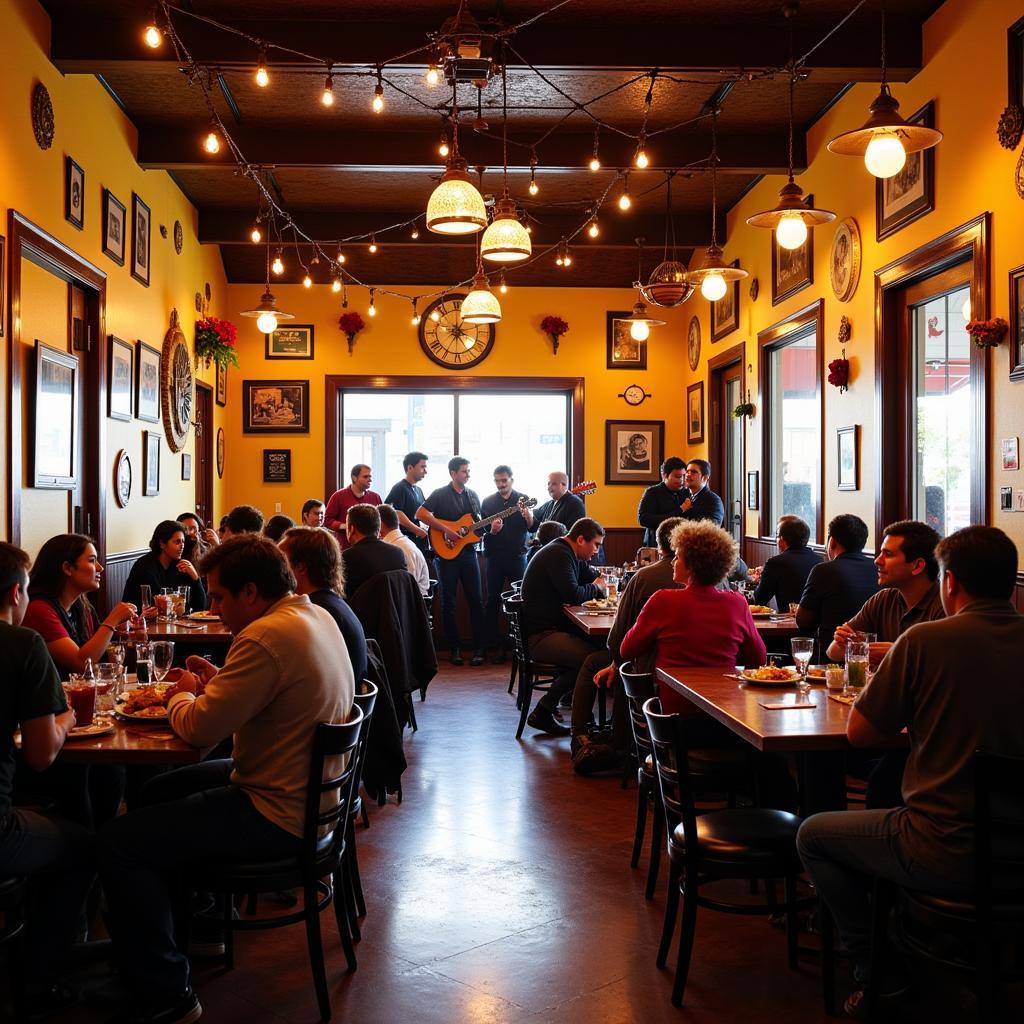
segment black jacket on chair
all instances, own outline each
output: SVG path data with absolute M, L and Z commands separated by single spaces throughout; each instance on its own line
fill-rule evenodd
M 402 550 L 375 537 L 367 537 L 342 552 L 345 580 L 345 597 L 350 603 L 354 594 L 367 580 L 376 575 L 398 569 L 407 570 L 405 556 Z
M 401 801 L 401 777 L 407 766 L 402 739 L 402 732 L 381 651 L 376 641 L 370 639 L 367 643 L 367 678 L 377 686 L 379 692 L 370 726 L 369 738 L 363 770 L 362 783 L 367 794 L 382 806 L 386 801 L 386 793 L 398 793 Z

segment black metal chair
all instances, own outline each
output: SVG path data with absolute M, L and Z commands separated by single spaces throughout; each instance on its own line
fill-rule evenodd
M 518 668 L 518 660 L 516 656 L 513 642 L 513 651 L 511 661 L 510 676 L 507 693 L 512 694 L 517 676 Z M 519 594 L 518 589 L 511 589 L 501 593 L 500 599 L 502 603 L 502 609 L 508 621 L 508 613 L 507 602 L 514 598 L 518 598 Z M 511 635 L 511 623 L 509 629 Z
M 319 915 L 334 901 L 335 917 L 350 972 L 356 969 L 347 905 L 352 893 L 343 876 L 347 832 L 352 813 L 357 778 L 359 741 L 363 728 L 363 711 L 355 705 L 349 722 L 335 725 L 322 723 L 316 727 L 313 739 L 301 852 L 297 856 L 271 862 L 214 862 L 190 872 L 189 887 L 221 895 L 222 901 L 226 967 L 231 970 L 234 960 L 234 932 L 282 927 L 299 922 L 305 923 L 310 962 L 322 1021 L 330 1019 L 331 1015 Z M 279 892 L 297 888 L 304 890 L 301 910 L 259 919 L 233 918 L 234 896 L 240 893 Z M 338 773 L 325 777 L 329 761 L 345 759 L 345 768 Z
M 364 680 L 358 685 L 353 702 L 363 712 L 363 723 L 355 756 L 355 770 L 354 797 L 349 815 L 345 840 L 346 844 L 342 865 L 343 877 L 351 893 L 351 900 L 346 901 L 350 930 L 355 941 L 362 939 L 358 919 L 366 916 L 366 908 L 359 870 L 356 842 L 355 823 L 361 815 L 364 827 L 369 828 L 369 819 L 366 813 L 366 804 L 359 792 L 369 740 L 370 726 L 378 694 L 378 687 L 369 680 Z
M 684 900 L 672 1004 L 681 1007 L 691 958 L 698 906 L 737 915 L 786 913 L 788 962 L 792 970 L 797 966 L 797 911 L 816 905 L 816 898 L 797 899 L 796 879 L 803 869 L 796 848 L 796 834 L 802 819 L 786 811 L 757 808 L 726 808 L 697 815 L 690 771 L 685 719 L 678 715 L 663 715 L 659 698 L 649 698 L 644 707 L 664 815 L 670 865 L 669 893 L 657 965 L 665 967 L 681 896 Z M 702 895 L 700 889 L 712 883 L 729 879 L 770 880 L 784 878 L 786 900 L 782 903 L 731 903 Z
M 517 703 L 520 713 L 516 739 L 520 739 L 530 712 L 533 690 L 547 690 L 559 675 L 564 671 L 563 667 L 534 661 L 530 656 L 527 636 L 522 626 L 522 599 L 517 597 L 505 601 L 505 608 L 509 623 L 509 630 L 513 645 L 513 655 L 518 665 L 517 669 L 519 680 Z
M 15 1019 L 22 1019 L 25 1011 L 24 960 L 24 933 L 26 922 L 27 882 L 22 877 L 0 879 L 0 943 L 0 947 L 7 947 L 8 966 Z

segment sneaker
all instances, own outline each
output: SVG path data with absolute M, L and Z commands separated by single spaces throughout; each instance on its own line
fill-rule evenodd
M 193 989 L 189 986 L 182 995 L 172 1002 L 152 1006 L 144 1010 L 130 1010 L 112 1019 L 111 1024 L 191 1024 L 202 1016 L 202 1007 Z
M 460 648 L 455 647 L 451 649 L 449 661 L 453 666 L 462 666 L 464 663 Z
M 188 953 L 189 957 L 206 958 L 224 957 L 226 952 L 223 923 L 219 918 L 203 916 L 194 916 L 189 936 Z M 237 908 L 232 908 L 232 916 L 235 920 L 239 919 Z
M 484 664 L 485 660 L 485 653 L 481 650 L 475 650 L 470 662 L 471 666 L 478 666 Z
M 586 776 L 606 771 L 622 769 L 622 757 L 611 746 L 601 743 L 595 742 L 588 737 L 573 737 L 581 740 L 572 759 L 573 770 L 578 774 Z
M 571 730 L 557 722 L 552 712 L 538 704 L 527 718 L 527 724 L 532 728 L 549 735 L 562 736 L 569 735 Z

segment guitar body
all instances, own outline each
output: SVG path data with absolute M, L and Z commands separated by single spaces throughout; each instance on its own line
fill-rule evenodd
M 429 534 L 431 546 L 435 554 L 442 559 L 449 560 L 455 559 L 467 545 L 479 543 L 481 536 L 473 532 L 476 522 L 471 514 L 467 513 L 455 522 L 440 520 L 453 532 L 461 532 L 465 529 L 465 535 L 453 542 L 439 529 L 434 527 L 429 527 Z

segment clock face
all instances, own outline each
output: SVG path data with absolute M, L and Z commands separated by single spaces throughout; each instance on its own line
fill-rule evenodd
M 183 449 L 192 418 L 193 392 L 194 380 L 190 352 L 184 336 L 177 324 L 177 319 L 175 315 L 164 341 L 161 365 L 163 378 L 162 383 L 162 406 L 164 430 L 171 451 L 178 452 Z
M 461 316 L 461 307 L 465 296 L 460 294 L 447 294 L 430 304 L 425 310 L 419 325 L 419 340 L 424 353 L 435 363 L 449 369 L 466 369 L 477 365 L 489 355 L 495 339 L 495 325 L 478 325 L 466 323 Z
M 626 388 L 623 396 L 627 403 L 634 406 L 640 405 L 646 397 L 644 390 L 638 385 L 632 385 Z

